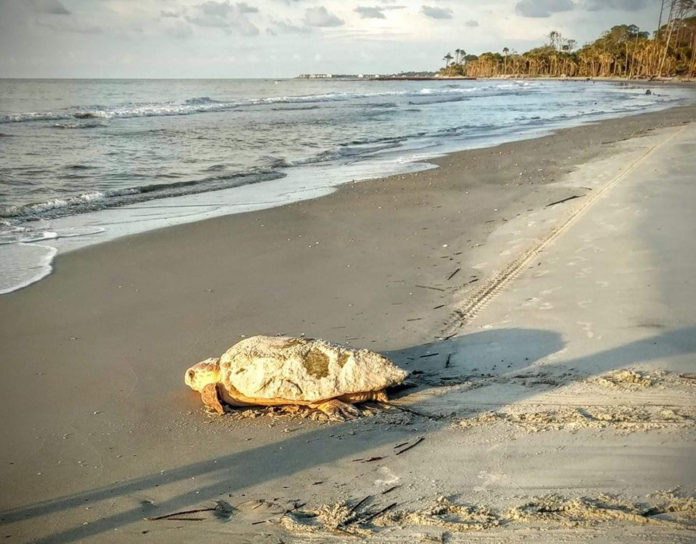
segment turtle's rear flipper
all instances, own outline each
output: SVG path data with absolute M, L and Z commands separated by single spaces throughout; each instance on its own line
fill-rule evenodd
M 319 410 L 328 416 L 330 420 L 337 421 L 344 421 L 357 418 L 361 415 L 360 411 L 351 404 L 343 402 L 337 399 L 333 399 L 331 400 L 310 405 L 311 407 Z
M 204 404 L 208 409 L 221 415 L 225 413 L 224 407 L 222 403 L 222 397 L 217 387 L 222 385 L 218 383 L 212 383 L 206 385 L 201 392 L 201 397 Z

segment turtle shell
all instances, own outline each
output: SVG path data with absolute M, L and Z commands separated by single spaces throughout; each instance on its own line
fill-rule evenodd
M 220 357 L 221 380 L 224 386 L 231 386 L 245 396 L 260 399 L 281 399 L 313 402 L 326 400 L 347 394 L 376 391 L 401 383 L 408 374 L 386 358 L 366 349 L 356 350 L 313 339 L 285 337 L 255 336 L 238 342 Z

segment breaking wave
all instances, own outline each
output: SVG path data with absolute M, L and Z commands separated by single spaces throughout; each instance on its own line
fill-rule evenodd
M 282 178 L 285 174 L 273 170 L 214 176 L 198 180 L 138 186 L 108 191 L 95 191 L 72 196 L 18 206 L 11 206 L 0 209 L 0 217 L 13 220 L 26 220 L 32 218 L 54 218 L 143 202 L 162 198 L 195 194 L 225 189 Z

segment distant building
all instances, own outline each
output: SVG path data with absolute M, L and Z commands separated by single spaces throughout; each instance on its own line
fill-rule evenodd
M 301 74 L 296 77 L 302 79 L 339 79 L 343 80 L 366 79 L 370 80 L 383 78 L 389 76 L 385 76 L 378 74 L 317 74 Z
M 334 78 L 333 74 L 302 74 L 298 76 L 301 79 L 325 79 Z

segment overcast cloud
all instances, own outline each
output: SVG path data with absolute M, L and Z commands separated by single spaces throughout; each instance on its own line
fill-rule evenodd
M 452 10 L 448 8 L 434 7 L 426 5 L 422 5 L 422 13 L 428 17 L 435 19 L 449 19 L 453 18 L 453 14 Z
M 57 0 L 26 0 L 28 8 L 38 13 L 43 13 L 61 15 L 68 15 L 71 13 L 62 3 Z
M 382 19 L 386 18 L 384 12 L 383 8 L 375 6 L 358 6 L 354 11 L 360 14 L 362 18 L 377 18 Z
M 585 6 L 590 10 L 602 10 L 611 9 L 623 11 L 639 11 L 650 5 L 650 0 L 587 0 Z
M 306 9 L 304 21 L 308 26 L 321 27 L 332 27 L 344 25 L 344 21 L 332 13 L 330 13 L 325 7 L 321 6 L 319 7 Z
M 527 17 L 549 17 L 555 13 L 573 10 L 576 5 L 570 0 L 520 0 L 515 7 L 515 11 L 520 15 Z
M 552 29 L 582 45 L 616 24 L 634 24 L 653 32 L 659 15 L 659 0 L 245 0 L 0 0 L 0 77 L 289 77 L 306 72 L 375 73 L 438 69 L 444 54 L 462 46 L 470 53 L 508 49 L 522 51 L 543 44 Z

